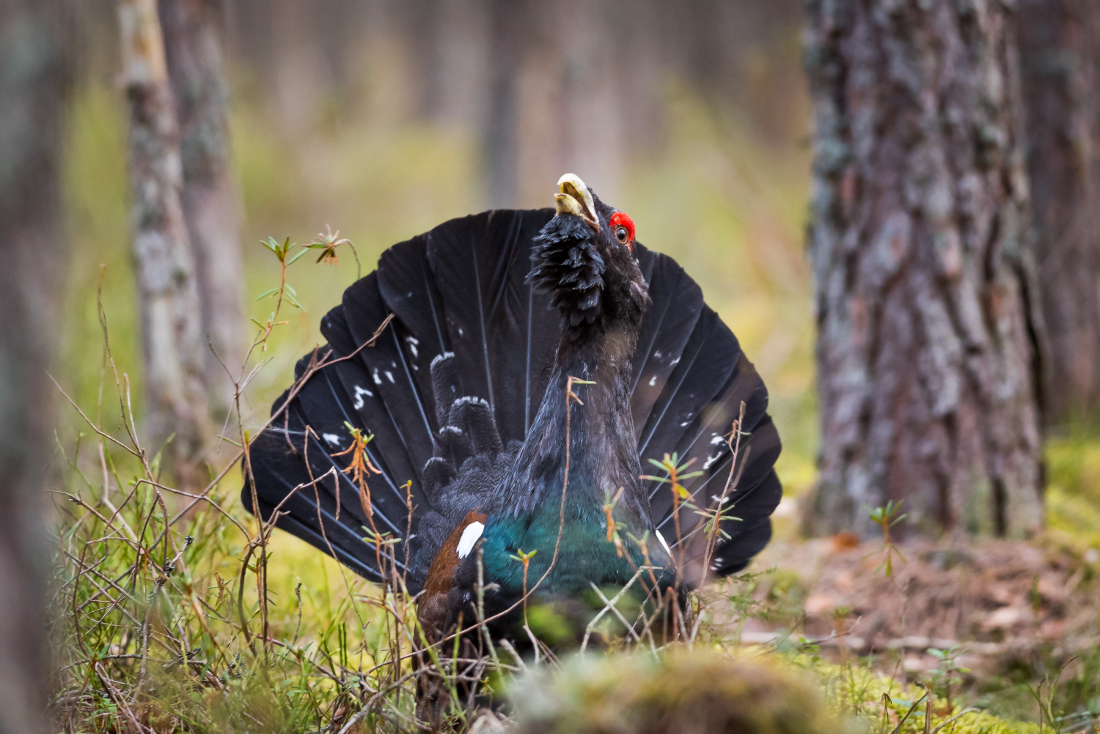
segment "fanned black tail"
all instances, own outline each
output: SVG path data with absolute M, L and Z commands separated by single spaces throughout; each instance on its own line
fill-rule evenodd
M 278 507 L 277 525 L 332 555 L 366 578 L 382 580 L 375 543 L 388 540 L 395 566 L 413 592 L 420 588 L 435 551 L 470 507 L 440 496 L 439 490 L 471 456 L 483 464 L 467 491 L 476 493 L 506 468 L 526 433 L 544 394 L 560 332 L 558 313 L 549 307 L 549 296 L 526 283 L 534 238 L 555 212 L 496 210 L 451 221 L 383 253 L 377 270 L 346 289 L 342 303 L 323 317 L 322 332 L 329 344 L 298 362 L 297 377 L 314 370 L 297 392 L 288 391 L 273 406 L 274 421 L 253 442 L 249 452 L 259 510 L 265 519 Z M 684 484 L 697 507 L 705 508 L 727 493 L 722 529 L 730 536 L 720 541 L 711 558 L 712 573 L 727 574 L 741 570 L 771 537 L 770 517 L 782 494 L 773 466 L 781 446 L 767 411 L 767 389 L 730 331 L 704 302 L 699 286 L 670 258 L 635 245 L 634 253 L 649 285 L 651 305 L 643 323 L 636 356 L 632 409 L 642 464 L 675 452 L 703 474 Z M 673 532 L 673 498 L 666 485 L 653 482 L 650 497 L 654 525 L 691 560 L 703 558 L 706 542 L 693 507 L 680 505 L 680 539 Z M 371 512 L 365 511 L 351 463 L 357 452 L 376 469 L 363 475 Z M 735 471 L 726 438 L 745 403 L 740 456 Z M 358 452 L 349 426 L 372 439 Z M 253 485 L 247 483 L 241 496 L 251 512 Z M 391 313 L 395 318 L 365 347 Z M 730 476 L 740 476 L 736 486 L 725 492 Z

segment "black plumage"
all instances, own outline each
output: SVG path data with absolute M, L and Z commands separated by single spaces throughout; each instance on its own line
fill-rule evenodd
M 770 516 L 782 494 L 773 468 L 781 443 L 767 411 L 767 390 L 731 332 L 704 302 L 700 288 L 672 259 L 631 242 L 619 247 L 611 237 L 613 209 L 573 190 L 567 208 L 526 211 L 493 211 L 447 222 L 382 254 L 377 271 L 353 284 L 321 324 L 328 344 L 299 363 L 299 376 L 316 360 L 326 361 L 287 403 L 289 392 L 274 403 L 275 420 L 251 443 L 250 458 L 255 481 L 243 490 L 244 505 L 266 517 L 280 506 L 279 526 L 331 554 L 368 579 L 383 580 L 374 533 L 391 536 L 395 569 L 413 593 L 432 583 L 446 591 L 469 581 L 456 558 L 443 585 L 427 576 L 439 550 L 473 512 L 486 515 L 486 543 L 507 517 L 521 519 L 549 501 L 563 448 L 554 401 L 565 369 L 585 370 L 599 384 L 586 390 L 608 415 L 578 413 L 573 441 L 578 486 L 588 480 L 592 494 L 612 477 L 628 488 L 622 511 L 642 513 L 638 528 L 664 530 L 675 555 L 681 552 L 671 532 L 673 501 L 664 485 L 640 480 L 637 474 L 653 472 L 647 460 L 675 452 L 703 474 L 684 483 L 701 508 L 721 494 L 731 473 L 731 454 L 725 438 L 745 403 L 739 482 L 727 506 L 736 518 L 722 525 L 729 536 L 713 554 L 714 574 L 740 571 L 770 538 Z M 363 454 L 379 472 L 364 475 L 371 506 L 364 512 L 361 489 L 348 471 L 353 439 L 347 424 L 372 437 Z M 682 551 L 696 566 L 702 555 L 697 513 L 681 507 Z M 394 315 L 371 346 L 363 347 L 390 314 Z M 542 562 L 549 563 L 553 548 L 543 548 Z M 607 455 L 584 457 L 599 445 Z M 686 582 L 703 575 L 697 567 Z M 612 380 L 615 369 L 629 371 Z

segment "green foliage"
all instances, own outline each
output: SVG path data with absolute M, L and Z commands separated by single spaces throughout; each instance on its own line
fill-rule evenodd
M 956 661 L 962 650 L 956 645 L 946 649 L 929 648 L 926 652 L 939 662 L 932 676 L 930 685 L 934 691 L 940 692 L 945 700 L 948 709 L 953 709 L 952 692 L 957 691 L 963 682 L 963 675 L 971 672 L 969 668 L 959 666 Z
M 904 563 L 906 559 L 896 544 L 892 543 L 890 537 L 890 529 L 906 518 L 906 514 L 899 514 L 903 500 L 896 502 L 890 500 L 885 507 L 869 509 L 869 518 L 874 522 L 879 525 L 883 532 L 883 547 L 881 551 L 884 559 L 874 573 L 884 569 L 887 577 L 892 575 L 894 555 L 898 557 Z

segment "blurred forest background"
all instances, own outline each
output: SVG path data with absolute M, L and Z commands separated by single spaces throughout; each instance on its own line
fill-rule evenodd
M 635 218 L 641 242 L 675 257 L 699 280 L 708 299 L 734 330 L 768 382 L 777 421 L 785 438 L 786 484 L 797 487 L 810 481 L 814 440 L 811 291 L 803 241 L 809 169 L 808 100 L 800 62 L 799 3 L 625 2 L 547 4 L 530 2 L 317 2 L 242 0 L 225 4 L 225 48 L 233 171 L 244 207 L 240 226 L 248 316 L 265 320 L 270 308 L 254 299 L 277 279 L 277 265 L 258 243 L 270 236 L 305 243 L 329 225 L 355 244 L 365 275 L 385 248 L 448 219 L 493 207 L 549 207 L 559 175 L 575 171 L 602 197 Z M 82 45 L 75 89 L 67 106 L 63 209 L 70 256 L 59 337 L 58 378 L 81 405 L 94 401 L 99 382 L 98 345 L 102 337 L 94 304 L 103 262 L 103 300 L 117 360 L 125 366 L 140 363 L 129 231 L 125 101 L 119 90 L 119 44 L 115 3 L 87 0 L 74 21 Z M 275 348 L 276 368 L 266 370 L 248 398 L 253 418 L 262 418 L 290 378 L 296 358 L 320 341 L 318 321 L 359 271 L 346 253 L 337 268 L 301 268 L 292 278 L 307 313 L 297 313 Z M 130 373 L 140 406 L 140 374 Z
M 1018 11 L 972 3 L 835 3 L 795 0 L 558 0 L 159 0 L 182 135 L 183 198 L 201 288 L 190 294 L 211 341 L 233 366 L 268 321 L 282 270 L 262 241 L 308 243 L 330 229 L 355 244 L 327 266 L 307 255 L 288 275 L 298 303 L 249 364 L 266 361 L 241 398 L 243 428 L 262 426 L 300 356 L 322 342 L 318 321 L 387 248 L 448 219 L 494 207 L 549 207 L 560 174 L 575 172 L 606 201 L 632 216 L 641 243 L 675 258 L 697 282 L 763 376 L 784 448 L 777 469 L 784 486 L 774 541 L 736 593 L 724 585 L 737 642 L 772 644 L 794 630 L 854 648 L 876 653 L 876 635 L 889 640 L 892 670 L 907 680 L 947 681 L 943 721 L 953 714 L 952 685 L 970 685 L 967 704 L 1034 721 L 1031 687 L 1079 652 L 1065 709 L 1100 716 L 1100 645 L 1093 596 L 1100 573 L 1100 451 L 1093 412 L 1100 389 L 1100 263 L 1094 238 L 1100 63 L 1088 40 L 1100 37 L 1100 15 L 1087 0 L 1021 0 Z M 0 407 L 56 442 L 43 448 L 0 433 L 0 448 L 23 461 L 23 478 L 106 501 L 126 486 L 108 459 L 111 449 L 139 476 L 160 475 L 102 439 L 95 457 L 88 422 L 33 371 L 43 368 L 107 435 L 126 434 L 104 348 L 104 328 L 140 428 L 161 442 L 171 431 L 154 423 L 141 329 L 147 277 L 134 253 L 136 212 L 129 162 L 157 152 L 130 137 L 145 73 L 138 0 L 1 0 L 0 92 L 38 105 L 0 105 L 0 134 L 12 133 L 0 172 L 0 212 L 13 226 L 11 269 L 0 273 L 0 311 L 18 289 L 35 311 L 0 341 L 0 360 L 19 379 L 0 386 Z M 905 385 L 964 373 L 1007 334 L 988 318 L 978 339 L 905 344 L 906 326 L 931 312 L 915 287 L 930 271 L 950 281 L 960 268 L 1025 285 L 1004 299 L 1023 348 L 1008 398 L 1022 419 L 1004 419 L 963 394 L 958 423 L 906 394 Z M 345 655 L 357 598 L 332 561 L 281 532 L 272 536 L 273 634 L 298 641 L 293 595 L 307 619 L 302 648 L 324 649 L 335 634 Z M 142 589 L 188 596 L 194 578 L 222 594 L 222 577 L 246 579 L 254 538 L 238 544 L 223 518 L 212 512 L 194 521 L 199 545 L 185 583 L 150 571 Z M 976 131 L 977 175 L 944 143 L 951 178 L 946 215 L 913 131 L 928 110 L 944 127 Z M 901 497 L 919 534 L 898 579 L 879 574 L 880 525 L 867 511 Z M 987 262 L 957 243 L 975 235 L 980 188 L 1000 181 Z M 56 579 L 70 593 L 77 634 L 84 607 L 117 592 L 86 585 L 70 552 Z M 57 706 L 118 721 L 108 679 L 92 705 L 72 672 Z M 227 464 L 238 451 L 233 420 L 214 426 L 227 440 L 175 436 L 204 446 L 199 473 Z M 213 633 L 188 617 L 188 633 L 210 648 L 241 649 L 236 621 Z M 964 679 L 954 643 L 966 638 L 997 662 Z M 921 54 L 956 53 L 944 67 L 957 85 L 922 78 Z M 238 472 L 232 469 L 212 494 L 240 519 Z M 92 538 L 107 562 L 109 543 L 62 512 L 63 541 Z M 230 410 L 232 386 L 211 376 L 209 402 L 220 422 Z M 939 260 L 929 264 L 923 251 L 881 278 L 891 252 L 930 244 Z M 1004 265 L 1003 251 L 1018 243 L 1067 243 Z M 0 632 L 17 639 L 21 609 L 0 596 Z M 137 583 L 142 535 L 113 560 Z M 989 450 L 987 483 L 966 461 L 1008 435 L 1009 451 Z M 103 650 L 134 650 L 135 636 L 101 628 Z M 857 715 L 888 690 L 866 686 L 850 696 Z M 64 658 L 86 655 L 63 618 Z M 24 649 L 6 649 L 0 633 L 0 661 L 38 654 L 29 636 Z M 869 320 L 892 352 L 859 342 Z M 951 105 L 965 96 L 976 119 L 961 125 Z M 914 218 L 884 216 L 908 194 Z M 1011 538 L 963 548 L 968 533 Z M 192 525 L 173 529 L 180 559 Z M 35 545 L 14 553 L 27 560 L 49 556 Z M 221 376 L 220 366 L 208 357 L 195 371 Z M 115 660 L 118 679 L 135 680 L 133 667 Z M 881 412 L 849 410 L 854 395 Z M 185 489 L 205 485 L 204 475 L 180 478 Z M 204 281 L 221 281 L 221 300 L 210 297 Z M 313 701 L 312 678 L 293 694 Z M 1002 397 L 996 366 L 986 388 Z M 980 302 L 995 313 L 1001 291 Z M 167 181 L 180 171 L 149 165 Z M 267 606 L 239 592 L 256 613 Z M 142 504 L 135 517 L 158 523 Z

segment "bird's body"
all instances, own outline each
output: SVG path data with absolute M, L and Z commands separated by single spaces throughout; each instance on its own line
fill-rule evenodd
M 303 359 L 297 375 L 310 377 L 275 403 L 275 419 L 251 445 L 253 481 L 242 494 L 251 510 L 254 496 L 265 519 L 279 507 L 278 525 L 330 553 L 368 579 L 403 583 L 419 599 L 421 621 L 438 635 L 452 626 L 461 613 L 472 619 L 479 577 L 484 582 L 486 611 L 513 608 L 527 591 L 541 598 L 573 598 L 593 585 L 623 585 L 644 565 L 660 586 L 684 585 L 742 569 L 770 538 L 769 518 L 782 493 L 772 467 L 780 449 L 763 384 L 730 332 L 704 303 L 699 288 L 671 259 L 636 245 L 630 219 L 596 199 L 577 177 L 566 177 L 555 210 L 490 212 L 450 222 L 382 254 L 377 271 L 352 285 L 321 325 L 329 346 Z M 700 475 L 685 478 L 681 497 L 642 474 L 653 473 L 648 460 L 674 453 Z M 736 468 L 727 437 L 743 409 L 742 443 Z M 702 509 L 722 507 L 721 533 L 704 532 Z M 361 477 L 347 469 L 357 453 L 371 465 Z M 395 317 L 370 341 L 390 313 Z

